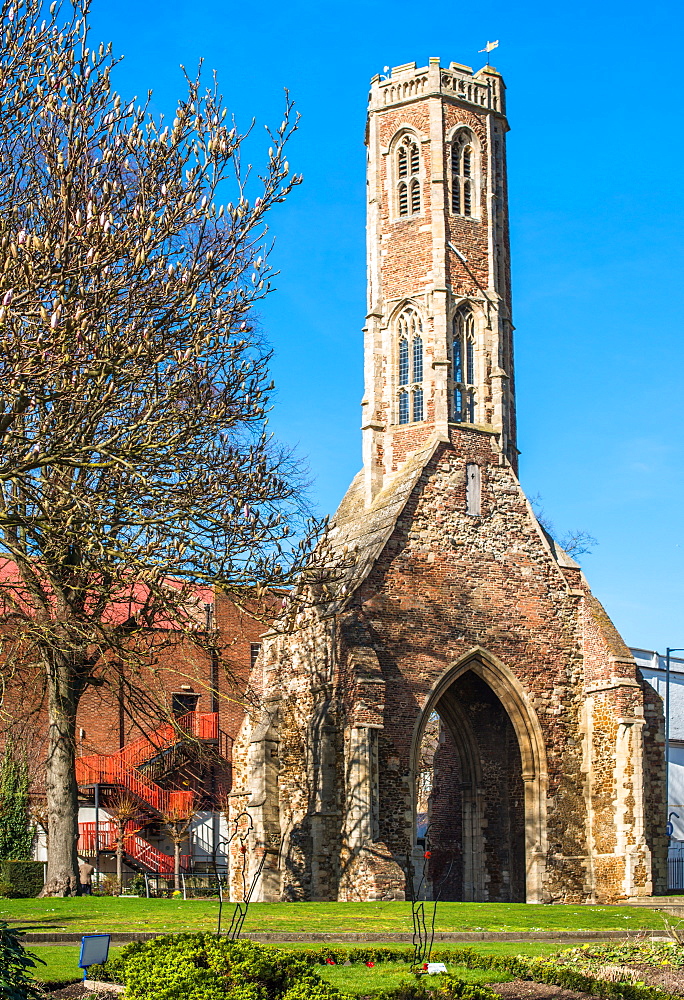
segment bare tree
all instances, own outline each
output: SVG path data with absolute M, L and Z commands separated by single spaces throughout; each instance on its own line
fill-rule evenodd
M 182 843 L 187 839 L 190 826 L 196 814 L 196 803 L 192 800 L 186 803 L 173 803 L 167 810 L 162 813 L 162 820 L 171 837 L 174 847 L 174 886 L 176 890 L 180 889 L 180 863 Z
M 599 544 L 598 540 L 587 531 L 583 529 L 569 530 L 559 537 L 554 524 L 545 512 L 541 494 L 537 493 L 529 498 L 535 515 L 542 528 L 553 538 L 558 539 L 558 543 L 563 550 L 573 558 L 585 554 L 590 554 L 595 546 Z
M 245 137 L 228 118 L 215 78 L 208 87 L 186 76 L 187 91 L 170 123 L 153 119 L 144 103 L 124 101 L 111 87 L 112 50 L 89 41 L 89 0 L 44 10 L 39 0 L 1 0 L 0 16 L 0 634 L 5 668 L 35 666 L 42 672 L 48 716 L 46 791 L 49 816 L 48 893 L 78 894 L 75 722 L 79 700 L 89 685 L 105 683 L 111 663 L 131 672 L 152 661 L 166 622 L 190 642 L 203 642 L 197 585 L 219 585 L 241 603 L 296 578 L 310 550 L 313 532 L 301 513 L 301 480 L 265 431 L 270 389 L 269 356 L 255 334 L 252 309 L 269 291 L 272 272 L 264 246 L 264 217 L 301 179 L 290 174 L 284 148 L 297 123 L 288 100 L 283 123 L 270 134 L 264 169 L 257 178 L 240 164 Z
M 111 797 L 107 804 L 107 811 L 115 825 L 116 867 L 116 877 L 120 895 L 123 882 L 123 864 L 125 849 L 125 845 L 129 824 L 137 822 L 141 819 L 140 805 L 135 797 L 122 791 Z

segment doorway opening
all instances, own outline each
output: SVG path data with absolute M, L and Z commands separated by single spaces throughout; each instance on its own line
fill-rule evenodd
M 423 859 L 424 870 L 423 885 L 427 899 L 521 902 L 526 900 L 525 786 L 521 751 L 516 731 L 509 715 L 496 693 L 477 672 L 469 668 L 454 679 L 428 709 L 421 735 L 416 768 L 416 856 Z

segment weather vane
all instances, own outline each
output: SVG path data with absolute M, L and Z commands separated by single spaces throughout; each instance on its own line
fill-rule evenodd
M 486 46 L 481 50 L 477 51 L 481 53 L 483 52 L 487 54 L 487 65 L 491 64 L 490 63 L 490 55 L 491 51 L 495 49 L 499 44 L 499 40 L 493 41 L 487 41 Z

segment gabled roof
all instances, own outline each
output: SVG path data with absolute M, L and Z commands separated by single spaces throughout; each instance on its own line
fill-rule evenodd
M 360 584 L 365 580 L 384 549 L 411 494 L 427 465 L 442 442 L 433 438 L 426 446 L 413 454 L 396 473 L 387 478 L 382 490 L 378 493 L 369 508 L 365 506 L 364 474 L 362 469 L 352 482 L 331 522 L 329 540 L 338 569 L 333 586 L 339 599 L 329 611 L 339 612 Z
M 329 536 L 335 570 L 333 588 L 337 599 L 327 609 L 328 613 L 337 613 L 344 609 L 355 591 L 368 576 L 391 537 L 404 508 L 425 469 L 443 442 L 434 436 L 425 446 L 411 455 L 396 473 L 386 478 L 384 485 L 369 507 L 365 507 L 365 487 L 363 469 L 356 475 L 331 521 Z M 539 525 L 540 535 L 546 542 L 547 550 L 559 567 L 580 569 L 579 565 L 552 537 L 543 526 Z M 530 514 L 536 520 L 534 513 L 528 503 Z

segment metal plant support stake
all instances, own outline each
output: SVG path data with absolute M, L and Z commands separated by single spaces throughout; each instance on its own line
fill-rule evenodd
M 420 881 L 416 890 L 413 882 L 410 858 L 407 866 L 408 880 L 411 891 L 411 903 L 413 926 L 413 945 L 414 951 L 413 966 L 422 966 L 429 962 L 431 955 L 434 939 L 437 904 L 441 896 L 441 892 L 451 873 L 455 859 L 453 855 L 445 874 L 437 886 L 433 888 L 433 901 L 428 901 L 420 898 L 426 879 L 427 864 L 424 864 Z M 424 860 L 429 862 L 432 854 L 430 847 L 429 832 L 429 825 L 425 832 L 424 843 Z M 426 922 L 425 903 L 433 902 L 429 928 Z
M 221 933 L 221 927 L 223 903 L 223 894 L 216 861 L 216 855 L 220 847 L 225 847 L 228 860 L 228 868 L 230 864 L 230 846 L 235 840 L 239 840 L 239 850 L 241 857 L 242 901 L 236 902 L 229 929 L 226 934 L 229 940 L 235 941 L 239 939 L 247 914 L 251 898 L 258 882 L 265 862 L 266 850 L 263 851 L 256 869 L 248 887 L 247 883 L 249 875 L 248 840 L 254 828 L 252 817 L 247 811 L 243 811 L 234 819 L 234 830 L 227 840 L 220 841 L 216 845 L 213 852 L 213 861 L 219 889 L 219 907 L 217 923 L 217 938 Z M 243 819 L 246 823 L 242 824 Z

